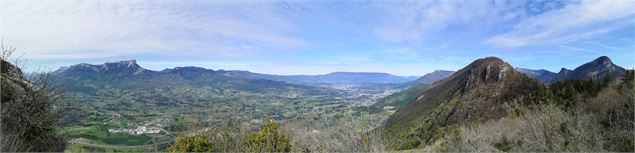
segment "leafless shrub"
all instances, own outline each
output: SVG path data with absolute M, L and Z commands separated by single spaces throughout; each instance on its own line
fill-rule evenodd
M 305 121 L 301 120 L 286 125 L 284 129 L 290 134 L 293 145 L 293 152 L 382 152 L 386 151 L 387 147 L 380 135 L 375 133 L 382 133 L 380 132 L 373 132 L 360 126 L 368 123 L 369 119 L 365 116 L 353 116 L 349 114 L 339 119 L 336 124 L 332 123 L 327 123 L 329 119 L 320 119 L 317 121 Z
M 602 132 L 605 142 L 604 148 L 609 151 L 630 152 L 635 151 L 635 114 L 634 110 L 635 97 L 633 89 L 623 88 L 607 88 L 598 94 L 598 96 L 590 100 L 590 104 L 583 109 L 589 112 L 593 112 L 598 118 L 598 123 L 604 127 L 604 131 Z
M 52 78 L 52 73 L 35 73 L 26 77 L 18 67 L 8 62 L 12 57 L 16 49 L 12 47 L 1 46 L 0 55 L 1 81 L 0 79 L 2 97 L 0 106 L 1 108 L 1 123 L 0 151 L 5 152 L 63 151 L 65 147 L 65 142 L 63 138 L 54 132 L 62 116 L 60 107 L 54 108 L 52 104 L 64 95 L 62 90 L 57 90 L 50 81 Z
M 597 118 L 589 114 L 579 114 L 575 115 L 564 111 L 557 107 L 553 106 L 544 106 L 525 115 L 515 118 L 506 118 L 496 121 L 491 121 L 481 124 L 473 124 L 468 126 L 462 127 L 446 137 L 448 141 L 447 149 L 451 152 L 493 152 L 500 151 L 523 152 L 573 152 L 588 151 L 595 152 L 604 151 L 601 131 L 601 127 L 597 124 Z

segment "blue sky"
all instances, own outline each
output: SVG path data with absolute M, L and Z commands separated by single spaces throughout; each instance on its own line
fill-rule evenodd
M 241 70 L 274 74 L 322 74 L 336 71 L 385 72 L 400 75 L 422 75 L 437 69 L 458 70 L 478 58 L 488 56 L 498 56 L 517 67 L 538 69 L 542 68 L 556 72 L 563 67 L 571 69 L 603 55 L 609 56 L 616 64 L 626 67 L 635 67 L 635 1 L 627 0 L 555 1 L 523 0 L 505 1 L 500 0 L 440 1 L 368 1 L 354 0 L 340 1 L 318 0 L 270 1 L 253 0 L 237 1 L 126 1 L 122 0 L 88 1 L 20 1 L 2 0 L 0 4 L 0 31 L 4 44 L 16 47 L 24 54 L 27 70 L 50 69 L 80 63 L 100 63 L 130 59 L 136 59 L 141 66 L 149 69 L 160 70 L 177 66 L 198 66 L 212 69 Z

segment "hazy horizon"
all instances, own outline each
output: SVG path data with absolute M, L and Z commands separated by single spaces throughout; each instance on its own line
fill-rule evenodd
M 635 152 L 635 20 L 635 0 L 87 0 L 0 0 L 0 83 L 2 90 L 0 123 L 0 152 Z
M 424 73 L 420 75 L 404 75 L 394 74 L 386 72 L 374 71 L 335 71 L 323 73 L 307 74 L 276 74 L 259 72 L 240 69 L 234 69 L 212 68 L 199 66 L 195 65 L 191 65 L 175 64 L 176 66 L 172 67 L 158 68 L 149 68 L 144 65 L 153 65 L 151 64 L 146 64 L 142 61 L 134 59 L 123 59 L 121 60 L 105 61 L 101 62 L 87 63 L 77 63 L 69 65 L 63 65 L 59 67 L 55 68 L 48 69 L 44 69 L 46 71 L 51 70 L 53 71 L 61 68 L 68 67 L 73 65 L 82 64 L 86 64 L 99 65 L 110 62 L 122 62 L 131 60 L 135 60 L 138 65 L 143 68 L 154 71 L 160 71 L 173 68 L 180 67 L 199 67 L 207 69 L 215 70 L 216 71 L 220 70 L 231 71 L 247 71 L 251 72 L 264 74 L 281 75 L 321 75 L 339 72 L 351 72 L 360 73 L 364 72 L 371 73 L 386 73 L 398 76 L 409 77 L 419 77 L 428 73 L 438 70 L 457 71 L 463 67 L 456 69 L 437 69 Z M 537 70 L 544 69 L 542 68 L 537 68 L 517 67 L 513 68 L 523 68 Z M 587 62 L 585 62 L 570 68 L 562 67 L 571 70 Z M 556 73 L 558 73 L 560 69 L 555 70 L 547 70 Z M 623 67 L 626 69 L 633 69 L 633 67 Z M 35 68 L 36 71 L 44 70 L 39 68 Z M 33 70 L 33 68 L 27 68 L 25 69 Z M 586 61 L 589 62 L 596 58 Z M 509 63 L 512 65 L 513 67 L 513 63 Z M 618 66 L 622 66 L 619 63 Z M 32 72 L 31 70 L 26 72 Z M 480 57 L 483 58 L 485 57 Z
M 600 56 L 608 56 L 618 65 L 628 68 L 635 66 L 635 25 L 635 3 L 626 0 L 608 1 L 483 1 L 468 3 L 445 1 L 424 1 L 402 2 L 374 1 L 258 1 L 240 2 L 218 1 L 191 1 L 179 3 L 175 1 L 135 1 L 131 3 L 120 1 L 92 1 L 88 2 L 68 1 L 0 1 L 2 21 L 0 34 L 5 45 L 17 47 L 24 55 L 28 68 L 44 68 L 53 69 L 79 63 L 100 64 L 109 61 L 136 59 L 142 67 L 153 70 L 160 70 L 181 66 L 194 66 L 217 70 L 242 70 L 268 74 L 291 75 L 303 74 L 310 75 L 337 72 L 380 72 L 403 76 L 420 76 L 435 70 L 458 70 L 478 58 L 496 55 L 515 67 L 535 69 L 546 69 L 555 73 L 562 68 L 573 69 Z

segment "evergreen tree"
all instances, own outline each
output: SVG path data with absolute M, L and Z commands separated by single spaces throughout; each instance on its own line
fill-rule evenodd
M 622 79 L 622 83 L 618 86 L 621 88 L 626 89 L 632 89 L 634 88 L 635 78 L 635 70 L 628 70 L 625 74 Z
M 289 152 L 291 149 L 291 145 L 289 136 L 279 131 L 278 125 L 275 121 L 271 120 L 267 120 L 259 131 L 249 134 L 246 139 L 247 141 L 247 152 Z
M 613 78 L 609 75 L 608 74 L 602 79 L 604 79 L 602 85 L 604 87 L 606 87 L 610 85 L 610 84 L 613 80 Z
M 203 135 L 197 135 L 191 136 L 183 135 L 179 135 L 176 140 L 175 144 L 168 150 L 171 152 L 215 152 L 219 150 L 214 150 L 214 145 L 210 140 L 209 138 Z

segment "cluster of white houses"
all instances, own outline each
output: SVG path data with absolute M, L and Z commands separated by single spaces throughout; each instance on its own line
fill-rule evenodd
M 150 127 L 142 126 L 138 126 L 135 128 L 131 128 L 113 129 L 112 129 L 107 130 L 111 133 L 121 133 L 138 134 L 144 134 L 155 133 L 159 133 L 161 130 L 157 127 Z

